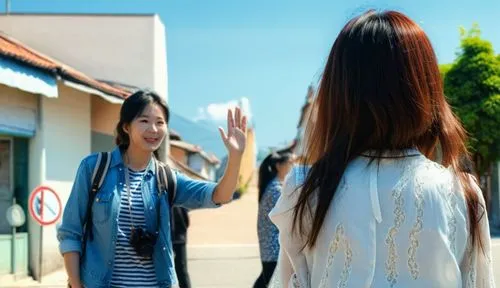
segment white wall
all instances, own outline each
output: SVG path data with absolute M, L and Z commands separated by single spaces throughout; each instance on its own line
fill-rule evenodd
M 165 91 L 164 97 L 168 103 L 168 81 L 167 60 L 167 56 L 166 33 L 165 28 L 158 15 L 156 15 L 154 19 L 154 51 L 153 55 L 154 57 L 153 61 L 155 69 L 154 76 L 154 86 L 157 91 L 161 93 Z M 164 65 L 161 64 L 164 63 Z
M 198 153 L 192 153 L 188 155 L 188 166 L 195 171 L 204 177 L 210 180 L 214 181 L 215 179 L 215 168 L 213 165 L 209 164 L 207 160 L 204 158 Z
M 59 84 L 59 98 L 48 98 L 40 96 L 40 106 L 39 125 L 36 136 L 30 142 L 30 190 L 41 184 L 49 186 L 57 192 L 64 205 L 67 201 L 78 166 L 82 158 L 90 153 L 91 145 L 91 122 L 90 95 Z M 62 267 L 62 258 L 59 253 L 56 235 L 56 225 L 44 227 L 43 240 L 43 275 Z M 29 231 L 30 235 L 30 266 L 37 277 L 39 269 L 39 257 L 38 253 L 40 240 L 39 226 L 30 219 Z
M 11 15 L 0 15 L 0 27 L 2 31 L 37 50 L 61 61 L 99 79 L 112 80 L 141 87 L 147 87 L 155 90 L 167 99 L 167 73 L 165 28 L 158 16 L 154 15 L 49 15 L 9 14 Z
M 188 163 L 187 163 L 190 168 L 199 173 L 203 170 L 203 168 L 205 160 L 197 153 L 190 153 L 188 156 Z

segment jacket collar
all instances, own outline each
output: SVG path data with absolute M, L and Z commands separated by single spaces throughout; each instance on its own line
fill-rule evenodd
M 116 146 L 111 153 L 111 160 L 110 167 L 114 167 L 119 166 L 125 167 L 125 163 L 123 161 L 122 152 L 118 146 Z M 155 159 L 153 155 L 152 159 L 148 165 L 146 169 L 147 172 L 154 175 L 156 170 L 155 166 Z

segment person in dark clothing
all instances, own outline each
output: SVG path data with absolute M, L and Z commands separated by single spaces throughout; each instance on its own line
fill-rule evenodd
M 176 273 L 178 278 L 180 288 L 191 288 L 190 278 L 189 276 L 187 264 L 187 252 L 186 250 L 187 230 L 189 226 L 189 218 L 188 211 L 186 208 L 174 206 L 172 209 L 172 240 Z

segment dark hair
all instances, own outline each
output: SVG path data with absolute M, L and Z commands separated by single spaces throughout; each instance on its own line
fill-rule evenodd
M 314 247 L 329 207 L 348 163 L 366 150 L 378 151 L 417 148 L 431 160 L 436 156 L 438 143 L 441 149 L 442 164 L 453 169 L 460 178 L 467 201 L 472 241 L 479 240 L 478 226 L 480 203 L 469 177 L 463 170 L 464 158 L 469 158 L 465 142 L 466 133 L 446 101 L 436 58 L 430 41 L 422 29 L 408 17 L 396 11 L 378 12 L 371 10 L 347 22 L 335 41 L 325 67 L 314 104 L 306 130 L 306 144 L 304 164 L 312 165 L 301 190 L 297 204 L 294 209 L 293 230 L 307 237 L 305 246 Z M 305 229 L 302 220 L 312 212 L 312 227 Z M 310 212 L 313 195 L 317 196 L 315 210 Z
M 141 114 L 148 105 L 152 103 L 157 104 L 161 107 L 164 112 L 165 116 L 165 120 L 168 124 L 169 118 L 169 110 L 165 100 L 160 96 L 154 92 L 147 90 L 138 90 L 129 96 L 124 102 L 121 107 L 120 114 L 120 119 L 116 127 L 116 134 L 115 143 L 119 146 L 120 150 L 125 151 L 128 147 L 130 143 L 129 135 L 124 131 L 123 126 L 130 123 Z
M 292 154 L 288 152 L 278 153 L 279 152 L 274 152 L 265 157 L 259 168 L 258 187 L 259 191 L 258 196 L 259 203 L 265 191 L 270 182 L 276 177 L 278 172 L 276 166 L 277 164 L 281 164 L 287 162 L 292 158 Z

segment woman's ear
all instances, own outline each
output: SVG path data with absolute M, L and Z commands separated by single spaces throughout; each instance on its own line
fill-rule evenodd
M 122 126 L 123 131 L 128 134 L 129 134 L 129 130 L 130 124 L 128 124 L 124 123 Z

